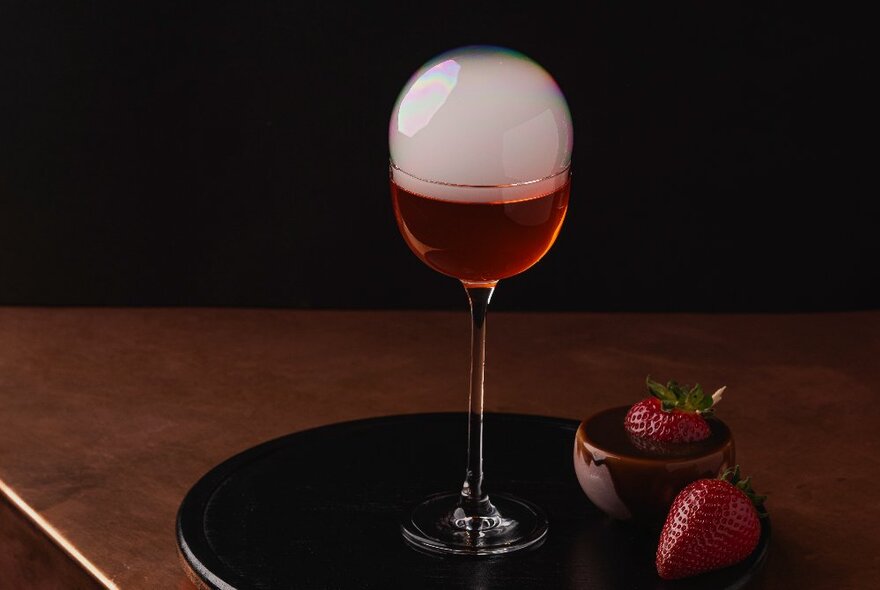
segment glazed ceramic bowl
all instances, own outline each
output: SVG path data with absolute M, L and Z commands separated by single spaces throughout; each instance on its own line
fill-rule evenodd
M 655 526 L 662 524 L 675 497 L 686 485 L 697 479 L 716 477 L 735 464 L 734 441 L 729 428 L 718 418 L 708 418 L 711 434 L 708 439 L 695 443 L 671 444 L 658 444 L 629 435 L 624 428 L 624 419 L 629 407 L 623 406 L 602 411 L 582 422 L 576 433 L 574 449 L 574 465 L 578 480 L 583 490 L 592 503 L 613 518 Z

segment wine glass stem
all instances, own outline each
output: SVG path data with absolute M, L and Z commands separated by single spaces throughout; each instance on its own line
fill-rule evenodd
M 485 354 L 486 322 L 487 310 L 496 282 L 475 284 L 463 282 L 469 299 L 472 322 L 471 365 L 471 373 L 469 401 L 468 441 L 466 476 L 461 493 L 461 506 L 468 516 L 482 516 L 492 508 L 487 496 L 482 489 L 483 472 L 482 467 L 482 450 Z

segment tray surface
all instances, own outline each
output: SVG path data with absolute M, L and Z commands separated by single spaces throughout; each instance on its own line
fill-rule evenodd
M 336 424 L 285 436 L 245 451 L 212 469 L 187 493 L 178 513 L 177 538 L 185 568 L 206 587 L 219 589 L 356 588 L 473 588 L 668 589 L 741 589 L 763 564 L 769 542 L 769 522 L 754 555 L 738 565 L 691 579 L 669 582 L 658 579 L 652 563 L 658 534 L 608 519 L 586 499 L 575 478 L 571 456 L 577 421 L 510 414 L 486 414 L 485 422 L 484 460 L 487 491 L 510 492 L 538 504 L 547 512 L 551 526 L 546 543 L 536 549 L 494 558 L 441 557 L 417 552 L 402 541 L 399 518 L 427 495 L 457 488 L 464 476 L 467 415 L 450 413 L 396 416 Z

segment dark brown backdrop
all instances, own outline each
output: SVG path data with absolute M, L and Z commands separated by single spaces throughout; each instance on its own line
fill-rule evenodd
M 396 94 L 413 70 L 437 52 L 467 43 L 508 45 L 535 58 L 555 75 L 570 101 L 576 128 L 571 212 L 557 245 L 535 269 L 502 285 L 493 305 L 506 309 L 675 310 L 804 310 L 878 307 L 876 248 L 868 199 L 868 160 L 862 148 L 867 100 L 863 39 L 852 29 L 859 15 L 745 9 L 712 3 L 639 7 L 602 2 L 587 3 L 579 19 L 565 4 L 518 9 L 508 3 L 408 6 L 370 4 L 355 8 L 327 2 L 306 9 L 282 0 L 238 2 L 16 2 L 0 3 L 0 304 L 225 305 L 319 307 L 461 307 L 465 302 L 455 283 L 423 267 L 406 249 L 393 223 L 387 187 L 386 121 Z

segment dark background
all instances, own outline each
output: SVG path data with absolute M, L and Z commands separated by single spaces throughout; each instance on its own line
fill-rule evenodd
M 230 3 L 32 2 L 0 0 L 0 304 L 189 305 L 463 308 L 464 296 L 455 282 L 426 268 L 408 251 L 393 222 L 387 180 L 387 120 L 396 95 L 412 72 L 431 56 L 459 45 L 482 43 L 510 46 L 534 58 L 554 75 L 568 98 L 575 122 L 574 180 L 570 212 L 558 242 L 541 264 L 501 284 L 492 306 L 505 309 L 800 311 L 879 307 L 876 222 L 867 181 L 875 164 L 866 149 L 867 86 L 876 68 L 858 62 L 866 47 L 849 29 L 857 15 L 745 9 L 725 3 L 656 3 L 635 7 L 616 2 L 579 2 L 581 17 L 564 4 L 537 3 L 523 10 L 506 3 L 343 6 L 335 3 L 301 6 L 283 0 Z

